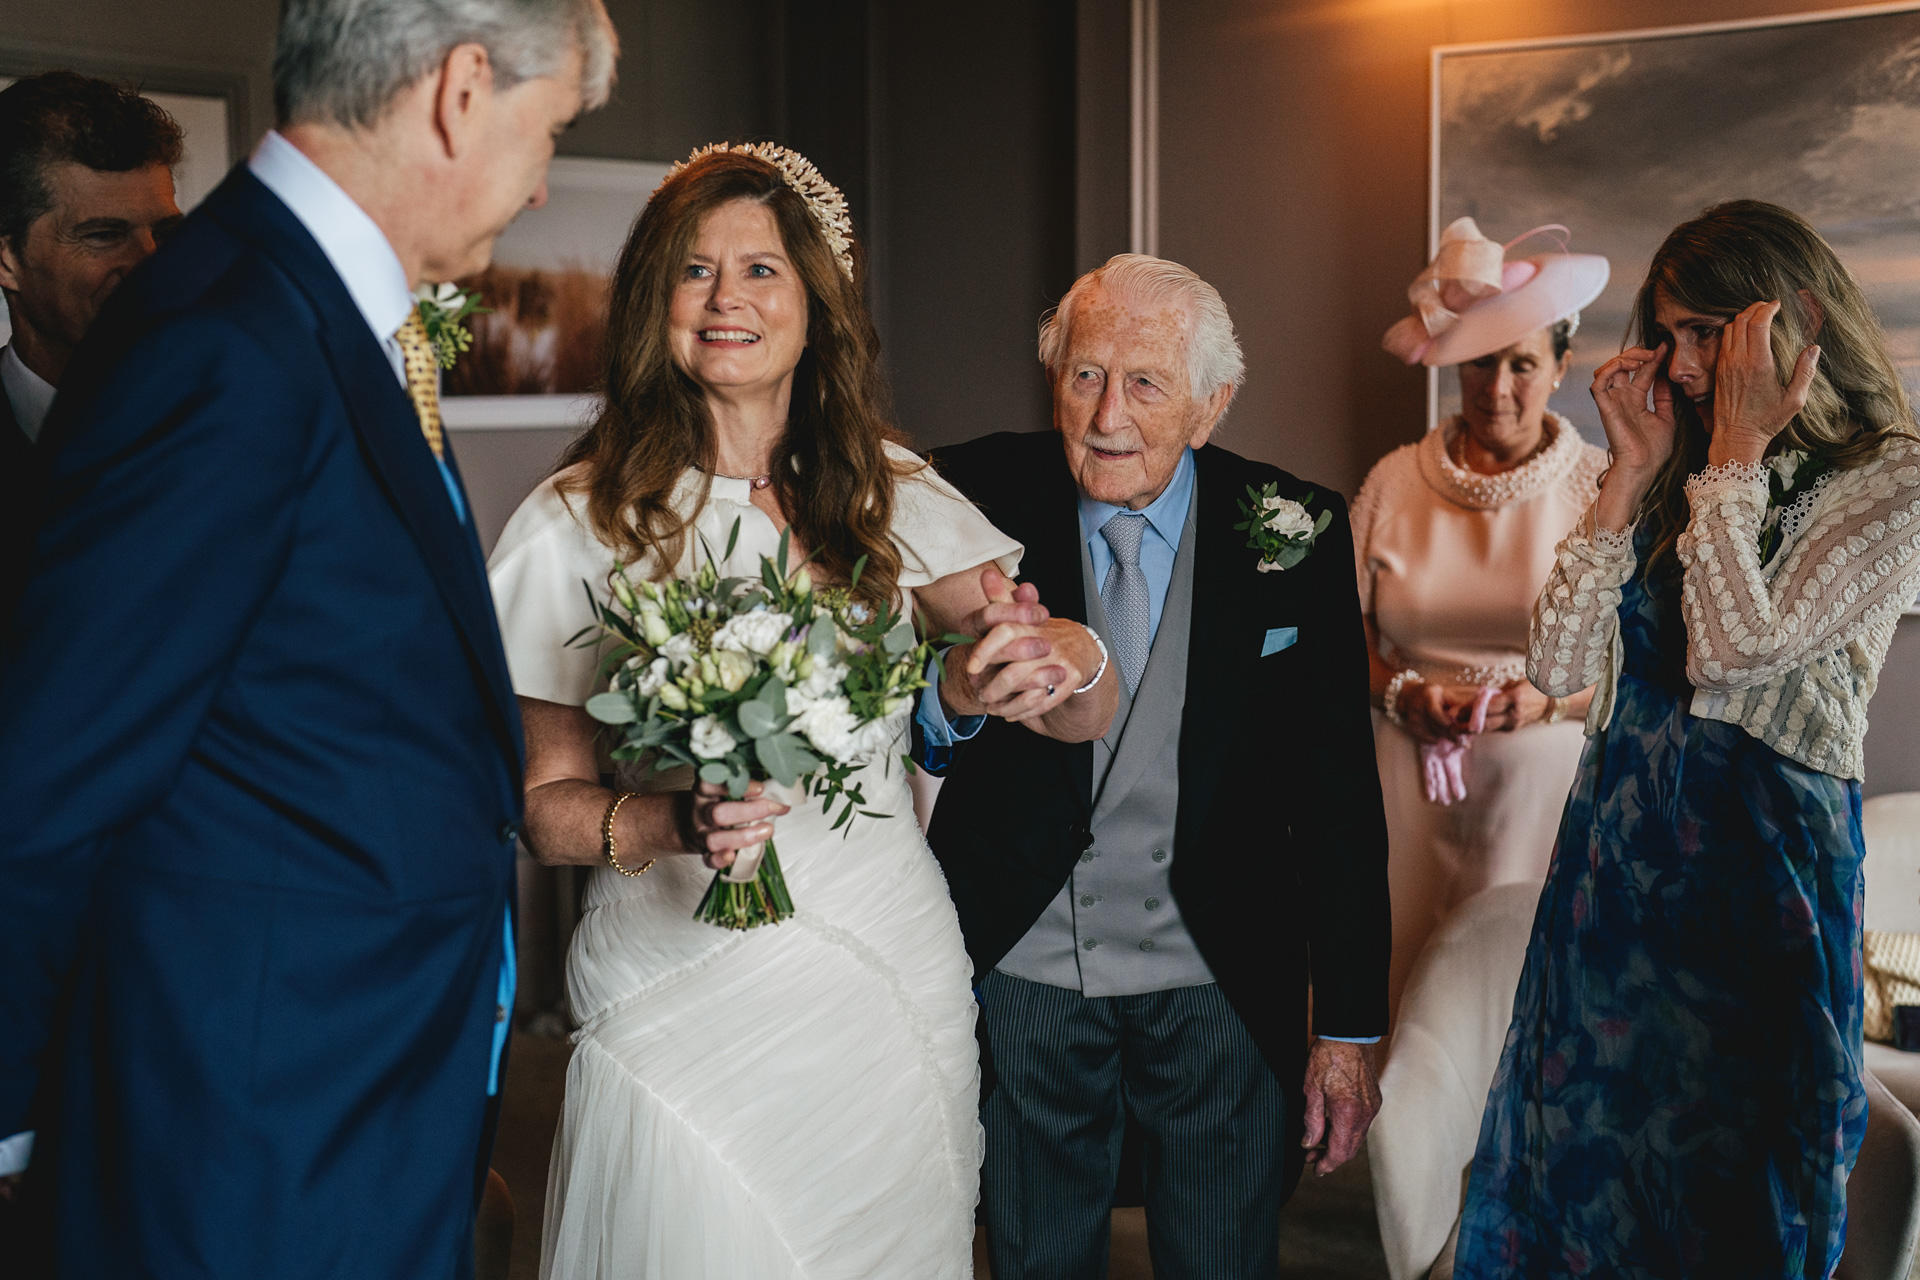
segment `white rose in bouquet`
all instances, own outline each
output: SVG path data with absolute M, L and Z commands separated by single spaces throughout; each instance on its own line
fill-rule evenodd
M 679 632 L 671 636 L 658 646 L 659 652 L 672 663 L 673 669 L 678 670 L 695 660 L 698 654 L 698 645 L 692 635 L 686 632 Z
M 734 616 L 722 625 L 712 638 L 715 651 L 735 652 L 763 657 L 768 655 L 785 640 L 793 625 L 793 618 L 787 613 L 762 610 Z
M 645 668 L 643 673 L 636 682 L 635 691 L 641 698 L 651 698 L 659 694 L 669 678 L 669 661 L 663 657 L 655 657 Z
M 704 715 L 693 721 L 690 734 L 690 748 L 694 754 L 706 759 L 717 759 L 725 756 L 738 745 L 736 741 L 716 717 L 712 715 Z
M 815 699 L 799 714 L 792 727 L 806 736 L 814 747 L 832 759 L 849 761 L 853 758 L 860 721 L 851 708 L 849 701 L 844 695 L 837 695 Z

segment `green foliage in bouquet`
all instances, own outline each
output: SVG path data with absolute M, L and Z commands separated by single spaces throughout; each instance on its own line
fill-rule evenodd
M 858 812 L 875 818 L 854 775 L 875 759 L 889 758 L 893 740 L 924 679 L 934 643 L 918 639 L 913 622 L 894 610 L 877 610 L 852 598 L 865 560 L 856 563 L 848 587 L 815 589 L 805 564 L 789 572 L 785 530 L 777 560 L 762 556 L 759 578 L 721 577 L 714 555 L 690 578 L 634 583 L 620 565 L 609 575 L 610 600 L 603 602 L 587 587 L 598 621 L 572 641 L 611 645 L 603 663 L 611 688 L 587 701 L 587 713 L 615 731 L 614 759 L 645 761 L 657 772 L 684 765 L 737 800 L 752 781 L 772 781 L 820 799 L 836 831 L 848 826 Z M 723 927 L 743 929 L 784 920 L 794 911 L 771 839 L 754 877 L 742 884 L 717 873 L 695 917 Z M 736 519 L 722 560 L 731 557 L 741 529 Z

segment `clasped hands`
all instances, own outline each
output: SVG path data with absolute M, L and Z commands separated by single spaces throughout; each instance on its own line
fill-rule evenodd
M 1771 301 L 1752 304 L 1738 314 L 1721 330 L 1712 386 L 1710 464 L 1759 461 L 1774 438 L 1804 409 L 1819 365 L 1820 347 L 1810 344 L 1799 353 L 1789 377 L 1782 381 L 1772 352 L 1771 330 L 1782 304 Z M 1667 374 L 1670 345 L 1664 342 L 1652 350 L 1633 347 L 1599 366 L 1591 388 L 1613 454 L 1609 480 L 1629 481 L 1642 493 L 1671 455 L 1675 438 L 1674 385 Z M 1602 521 L 1606 527 L 1621 528 L 1625 522 Z
M 991 715 L 1018 722 L 1033 721 L 1061 706 L 1100 669 L 1099 647 L 1082 624 L 1052 617 L 1031 584 L 1016 585 L 990 563 L 981 570 L 980 586 L 986 601 L 955 629 L 979 638 L 953 647 L 946 654 L 939 691 L 944 710 L 950 717 Z
M 1509 732 L 1544 720 L 1550 711 L 1550 699 L 1522 678 L 1496 689 L 1487 697 L 1478 729 L 1474 727 L 1476 707 L 1483 695 L 1483 686 L 1416 682 L 1400 692 L 1399 707 L 1407 730 L 1420 744 L 1461 743 L 1481 732 Z

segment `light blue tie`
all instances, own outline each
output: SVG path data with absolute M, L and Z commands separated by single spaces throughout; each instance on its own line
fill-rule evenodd
M 1140 564 L 1140 550 L 1146 522 L 1144 515 L 1122 511 L 1099 529 L 1114 557 L 1101 586 L 1101 599 L 1111 628 L 1114 654 L 1130 696 L 1134 696 L 1148 660 L 1150 645 L 1150 603 L 1148 582 Z

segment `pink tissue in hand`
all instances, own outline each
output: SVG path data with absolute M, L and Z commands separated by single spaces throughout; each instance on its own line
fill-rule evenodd
M 1484 731 L 1487 708 L 1497 689 L 1483 686 L 1476 698 L 1465 734 L 1461 738 L 1420 745 L 1420 755 L 1426 794 L 1430 802 L 1446 805 L 1465 800 L 1467 796 L 1462 767 L 1472 737 Z

